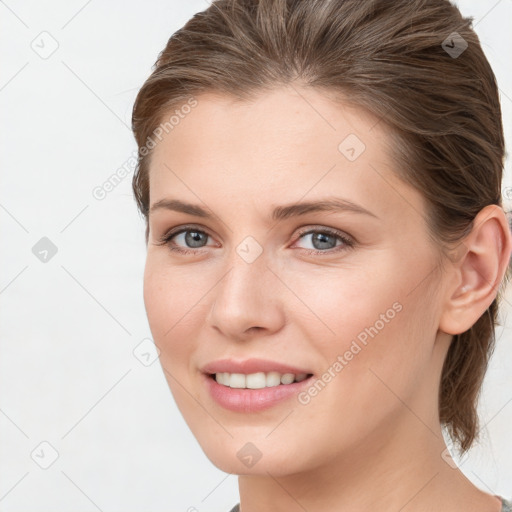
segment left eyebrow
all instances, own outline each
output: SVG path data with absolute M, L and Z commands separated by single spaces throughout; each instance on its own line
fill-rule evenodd
M 367 215 L 378 218 L 376 214 L 357 204 L 345 199 L 339 198 L 333 198 L 316 201 L 293 203 L 274 207 L 271 216 L 271 220 L 278 221 L 288 219 L 292 217 L 304 215 L 316 212 L 350 212 Z M 151 205 L 150 213 L 160 209 L 163 209 L 180 212 L 199 217 L 209 219 L 213 219 L 214 215 L 199 205 L 189 203 L 175 199 L 163 199 Z
M 272 214 L 272 219 L 276 221 L 280 220 L 284 220 L 295 216 L 299 216 L 314 212 L 350 212 L 367 215 L 378 218 L 378 216 L 360 205 L 345 199 L 339 198 L 331 198 L 318 201 L 302 202 L 274 207 Z

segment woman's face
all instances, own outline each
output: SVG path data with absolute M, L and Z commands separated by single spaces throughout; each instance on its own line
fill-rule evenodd
M 243 103 L 219 95 L 203 94 L 154 149 L 150 171 L 150 207 L 160 203 L 149 215 L 150 228 L 144 282 L 144 299 L 150 327 L 170 389 L 184 418 L 209 459 L 222 470 L 239 474 L 283 474 L 297 472 L 379 447 L 401 432 L 433 436 L 424 425 L 435 425 L 439 376 L 450 337 L 438 331 L 441 309 L 434 297 L 443 290 L 436 269 L 435 250 L 426 232 L 425 203 L 419 193 L 396 178 L 386 147 L 389 140 L 384 124 L 364 111 L 335 104 L 315 90 L 280 88 Z M 276 401 L 277 386 L 263 389 L 237 389 L 240 376 L 228 377 L 234 388 L 216 383 L 201 370 L 221 358 L 239 362 L 254 358 L 269 360 L 268 366 L 246 366 L 242 374 L 269 372 L 280 363 L 314 376 L 295 384 L 278 384 L 286 396 Z M 301 208 L 287 210 L 289 205 L 325 201 L 351 202 L 358 207 L 329 210 Z M 166 207 L 164 201 L 177 200 L 207 211 L 208 217 Z M 265 375 L 248 378 L 254 386 L 271 383 L 276 374 Z M 166 234 L 188 228 L 163 244 L 158 243 Z M 212 397 L 212 388 L 221 397 L 222 403 Z

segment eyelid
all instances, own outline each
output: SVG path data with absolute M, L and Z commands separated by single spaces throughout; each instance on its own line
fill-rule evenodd
M 299 228 L 299 230 L 296 239 L 300 239 L 303 235 L 312 233 L 317 232 L 321 232 L 328 233 L 346 240 L 348 242 L 356 243 L 355 238 L 345 232 L 338 229 L 325 226 L 321 225 L 310 225 L 303 228 Z

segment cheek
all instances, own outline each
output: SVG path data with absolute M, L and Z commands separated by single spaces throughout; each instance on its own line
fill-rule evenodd
M 325 267 L 306 272 L 300 268 L 285 276 L 284 280 L 293 283 L 293 291 L 298 300 L 292 297 L 287 306 L 298 322 L 311 333 L 309 338 L 322 349 L 342 349 L 357 337 L 363 344 L 376 330 L 381 333 L 389 329 L 390 324 L 399 322 L 400 311 L 406 295 L 403 279 L 398 272 L 396 261 L 379 254 L 373 261 L 365 261 L 354 264 L 347 263 L 336 267 Z
M 143 290 L 144 302 L 147 316 L 154 342 L 160 351 L 160 360 L 163 367 L 174 374 L 175 372 L 186 373 L 190 355 L 194 349 L 194 340 L 199 337 L 190 334 L 201 324 L 194 320 L 201 308 L 198 302 L 201 296 L 200 291 L 184 285 L 188 280 L 180 274 L 180 269 L 174 268 L 166 268 L 149 258 L 146 262 Z
M 194 286 L 187 286 L 188 280 L 179 267 L 172 267 L 159 260 L 158 255 L 147 257 L 144 274 L 143 293 L 145 306 L 150 326 L 154 336 L 160 339 L 164 338 L 172 338 L 174 332 L 181 324 L 185 324 L 189 321 L 187 317 L 194 315 L 194 305 L 200 300 L 199 290 L 194 291 Z
M 386 284 L 382 279 L 380 283 L 373 282 L 373 288 L 360 289 L 359 293 L 349 292 L 344 296 L 342 282 L 334 283 L 324 291 L 330 295 L 331 301 L 323 301 L 322 293 L 318 295 L 316 305 L 322 304 L 326 307 L 316 311 L 336 334 L 332 335 L 317 319 L 315 332 L 309 331 L 316 346 L 315 352 L 322 355 L 325 372 L 318 376 L 318 382 L 301 397 L 301 404 L 306 404 L 299 410 L 313 423 L 321 421 L 319 428 L 324 430 L 327 438 L 350 444 L 368 436 L 382 425 L 393 424 L 394 419 L 408 410 L 404 403 L 412 406 L 415 394 L 420 387 L 430 364 L 432 348 L 430 333 L 435 330 L 429 320 L 423 304 L 423 289 L 410 293 L 410 287 L 403 286 L 395 280 L 389 280 Z M 340 436 L 340 425 L 343 425 L 343 436 Z M 310 294 L 309 298 L 313 301 L 315 297 Z
M 154 342 L 160 352 L 159 359 L 164 375 L 177 406 L 186 421 L 190 420 L 198 403 L 190 398 L 190 393 L 194 393 L 193 379 L 196 369 L 190 367 L 193 354 L 196 349 L 195 340 L 200 338 L 194 331 L 201 325 L 194 317 L 201 305 L 194 306 L 200 299 L 199 291 L 194 292 L 190 288 L 184 287 L 183 283 L 187 281 L 179 273 L 179 269 L 156 265 L 154 261 L 148 258 L 144 275 L 144 301 L 148 320 Z
M 407 395 L 416 385 L 423 371 L 430 363 L 433 339 L 436 332 L 434 316 L 428 308 L 434 308 L 434 298 L 428 301 L 426 293 L 427 279 L 417 287 L 422 267 L 430 268 L 427 261 L 419 261 L 401 269 L 397 268 L 398 259 L 390 258 L 387 262 L 383 257 L 378 265 L 366 266 L 374 272 L 364 272 L 354 268 L 318 273 L 312 278 L 299 278 L 297 273 L 296 287 L 297 295 L 306 297 L 307 311 L 299 304 L 301 314 L 296 315 L 295 320 L 301 324 L 301 329 L 313 343 L 323 362 L 325 381 L 337 381 L 332 387 L 337 393 L 347 391 L 349 395 L 373 403 L 376 388 L 381 388 L 383 398 L 394 396 L 386 388 L 384 383 Z M 339 375 L 344 377 L 334 378 L 329 375 Z
M 143 288 L 143 295 L 146 312 L 148 320 L 154 339 L 155 343 L 164 335 L 166 329 L 164 324 L 167 324 L 167 329 L 170 327 L 169 322 L 169 318 L 165 312 L 169 311 L 168 306 L 172 299 L 168 289 L 165 276 L 157 270 L 156 266 L 148 256 L 145 266 Z

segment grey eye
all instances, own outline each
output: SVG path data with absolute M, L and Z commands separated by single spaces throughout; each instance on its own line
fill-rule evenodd
M 337 244 L 337 240 L 340 239 L 339 235 L 330 234 L 330 233 L 316 230 L 318 231 L 311 231 L 300 236 L 300 239 L 303 239 L 308 236 L 311 236 L 311 241 L 314 250 L 326 250 L 334 248 Z
M 198 230 L 189 229 L 173 236 L 176 238 L 184 235 L 185 241 L 186 242 L 185 247 L 192 248 L 198 248 L 203 247 L 206 245 L 209 235 L 203 232 Z M 202 240 L 205 243 L 202 246 Z

